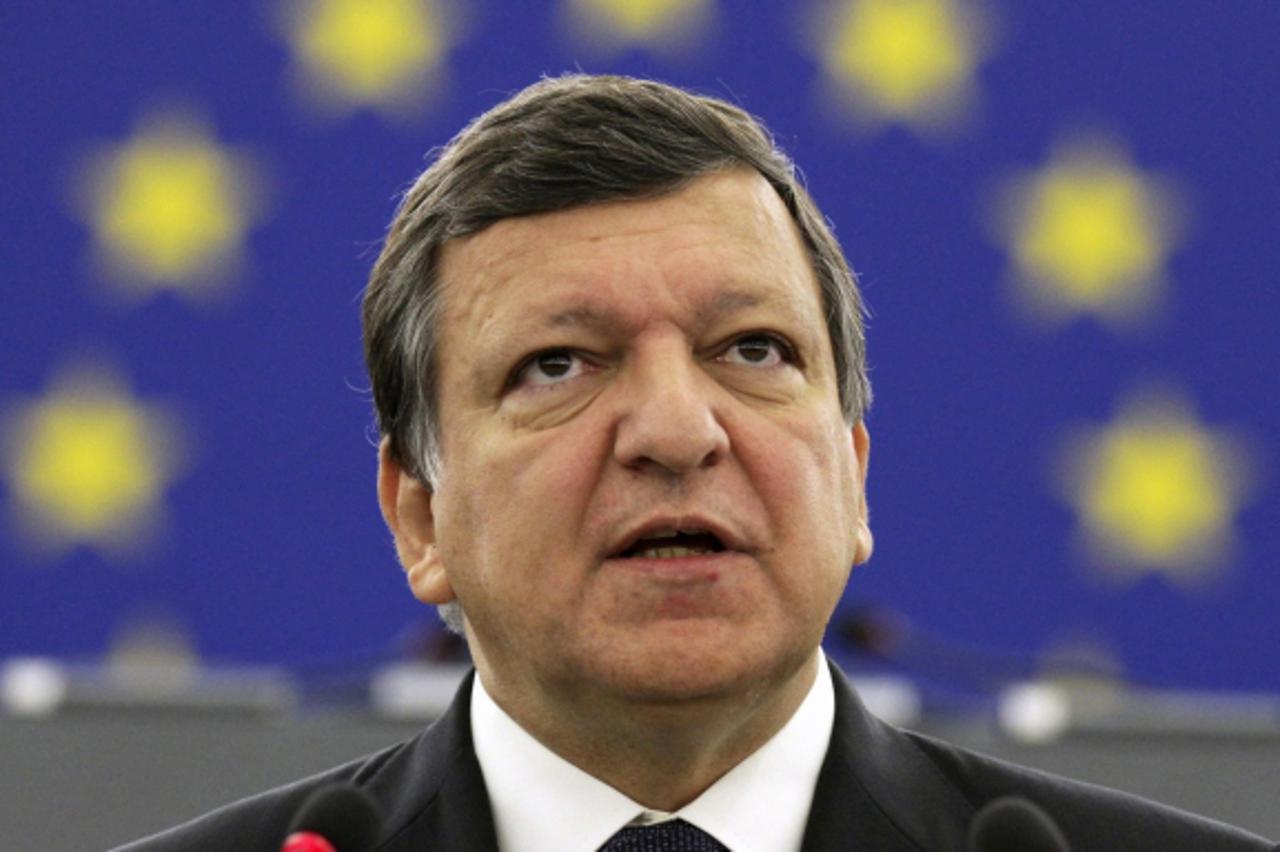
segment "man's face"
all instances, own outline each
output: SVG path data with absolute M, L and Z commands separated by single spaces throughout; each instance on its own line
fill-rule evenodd
M 478 234 L 449 244 L 443 253 L 439 407 L 442 442 L 441 473 L 432 495 L 400 480 L 399 497 L 383 486 L 383 510 L 401 515 L 397 536 L 416 595 L 425 602 L 461 601 L 478 665 L 494 695 L 665 702 L 758 691 L 793 677 L 811 658 L 852 567 L 870 554 L 863 486 L 868 448 L 865 429 L 844 423 L 819 291 L 798 232 L 777 195 L 756 172 L 735 170 L 699 179 L 681 191 L 653 200 L 619 202 L 502 221 Z

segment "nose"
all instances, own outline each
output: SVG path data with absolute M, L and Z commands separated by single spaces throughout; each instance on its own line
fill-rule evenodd
M 655 468 L 674 474 L 683 474 L 716 464 L 728 453 L 729 437 L 714 408 L 716 386 L 713 379 L 703 371 L 683 341 L 665 341 L 662 345 L 636 355 L 621 386 L 620 411 L 614 445 L 614 457 L 624 466 L 633 469 Z

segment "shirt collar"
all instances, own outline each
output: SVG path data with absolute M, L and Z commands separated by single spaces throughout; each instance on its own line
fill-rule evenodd
M 475 750 L 490 800 L 499 847 L 504 852 L 594 852 L 618 830 L 630 822 L 651 822 L 677 815 L 714 836 L 729 849 L 757 852 L 795 852 L 800 848 L 817 779 L 828 746 L 834 720 L 834 689 L 824 656 L 820 649 L 816 679 L 793 716 L 770 740 L 718 780 L 699 797 L 673 815 L 649 810 L 560 757 L 527 733 L 493 701 L 476 676 L 470 708 Z

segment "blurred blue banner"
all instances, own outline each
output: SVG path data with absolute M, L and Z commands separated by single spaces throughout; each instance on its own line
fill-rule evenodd
M 397 198 L 427 159 L 473 116 L 542 75 L 577 70 L 650 76 L 730 99 L 763 118 L 800 165 L 860 275 L 870 309 L 873 561 L 855 572 L 839 620 L 876 608 L 944 640 L 1034 662 L 1081 656 L 1141 682 L 1169 687 L 1280 690 L 1280 504 L 1275 436 L 1280 435 L 1280 238 L 1280 3 L 1008 2 L 888 0 L 776 3 L 711 0 L 160 2 L 44 2 L 6 2 L 0 12 L 0 178 L 4 193 L 0 312 L 0 654 L 99 659 L 157 632 L 207 661 L 315 666 L 385 656 L 435 617 L 409 597 L 375 505 L 372 419 L 358 332 L 358 296 Z

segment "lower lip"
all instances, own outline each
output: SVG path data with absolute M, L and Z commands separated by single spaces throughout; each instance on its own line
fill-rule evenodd
M 714 583 L 743 555 L 729 550 L 695 555 L 664 558 L 633 557 L 609 559 L 606 564 L 628 572 L 641 575 L 656 582 L 682 585 Z

